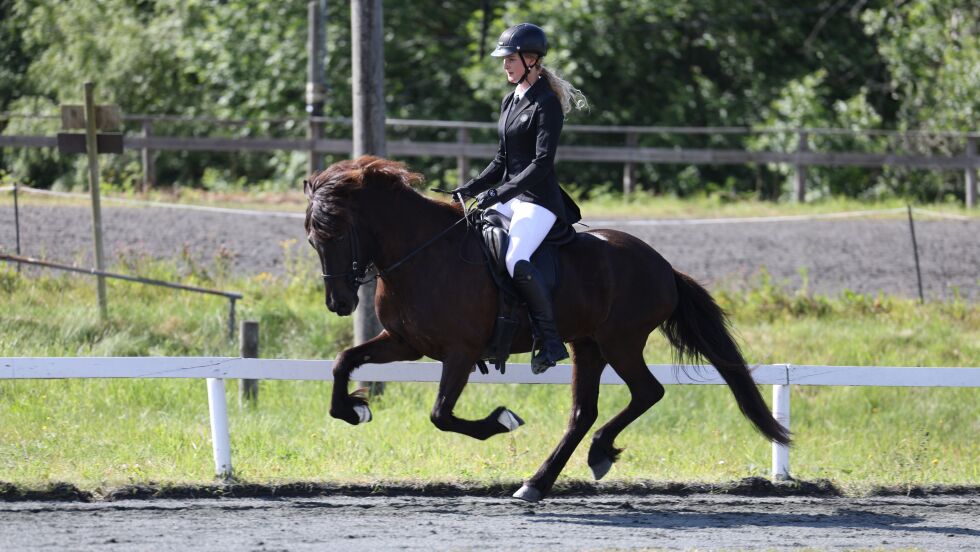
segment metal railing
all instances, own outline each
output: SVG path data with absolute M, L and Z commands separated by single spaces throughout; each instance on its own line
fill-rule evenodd
M 15 263 L 19 266 L 24 264 L 94 276 L 100 276 L 108 278 L 196 293 L 220 296 L 229 300 L 228 324 L 229 340 L 234 339 L 236 323 L 236 301 L 243 299 L 243 295 L 239 293 L 211 289 L 136 276 L 103 271 L 92 268 L 82 268 L 23 256 L 0 253 L 0 261 Z

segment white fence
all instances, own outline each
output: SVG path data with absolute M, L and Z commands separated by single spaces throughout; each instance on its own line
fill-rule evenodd
M 231 453 L 224 379 L 332 380 L 332 361 L 259 359 L 223 357 L 50 357 L 46 358 L 0 358 L 0 379 L 125 378 L 203 378 L 207 380 L 215 469 L 218 476 L 226 476 L 232 473 Z M 912 387 L 980 387 L 980 368 L 928 368 L 906 367 L 827 366 L 775 364 L 753 366 L 753 377 L 759 385 L 773 385 L 773 415 L 788 428 L 790 424 L 790 385 Z M 364 365 L 356 371 L 357 378 L 366 381 L 404 382 L 439 382 L 442 364 L 434 362 L 404 362 L 379 365 Z M 571 365 L 559 365 L 540 375 L 532 375 L 529 364 L 510 364 L 505 375 L 472 373 L 470 383 L 568 384 L 571 380 Z M 725 384 L 712 367 L 679 367 L 672 365 L 649 365 L 650 370 L 662 384 Z M 772 476 L 777 479 L 789 478 L 789 448 L 773 443 L 772 454 Z M 605 369 L 601 380 L 602 384 L 624 384 L 612 369 Z

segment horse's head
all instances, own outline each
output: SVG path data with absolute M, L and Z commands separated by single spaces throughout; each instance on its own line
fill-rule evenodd
M 357 291 L 364 278 L 365 270 L 374 262 L 377 249 L 373 234 L 361 215 L 361 203 L 370 203 L 368 191 L 375 190 L 390 191 L 409 188 L 421 181 L 421 175 L 408 171 L 404 164 L 369 156 L 363 156 L 357 159 L 338 162 L 304 182 L 304 191 L 309 201 L 306 212 L 305 225 L 308 241 L 319 256 L 325 288 L 325 303 L 330 311 L 342 316 L 350 315 L 358 305 Z

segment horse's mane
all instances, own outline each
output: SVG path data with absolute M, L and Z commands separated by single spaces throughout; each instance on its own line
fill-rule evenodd
M 360 190 L 371 189 L 394 192 L 410 192 L 417 195 L 417 189 L 424 180 L 423 175 L 410 171 L 404 163 L 366 155 L 355 159 L 341 161 L 333 164 L 324 170 L 313 174 L 309 180 L 304 181 L 304 191 L 309 201 L 307 208 L 305 225 L 307 233 L 314 231 L 319 240 L 329 240 L 339 236 L 351 222 L 349 203 L 352 197 Z

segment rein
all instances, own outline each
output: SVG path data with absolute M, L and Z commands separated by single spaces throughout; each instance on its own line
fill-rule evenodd
M 356 228 L 353 224 L 350 225 L 351 261 L 351 270 L 345 272 L 332 274 L 320 274 L 325 283 L 333 278 L 348 277 L 352 286 L 356 291 L 361 285 L 372 282 L 380 278 L 386 278 L 389 274 L 423 250 L 444 236 L 461 223 L 469 220 L 470 213 L 468 213 L 454 223 L 394 263 L 386 269 L 375 266 L 378 273 L 369 278 L 365 279 L 365 275 L 368 265 L 361 265 L 358 258 L 358 249 L 359 241 Z

